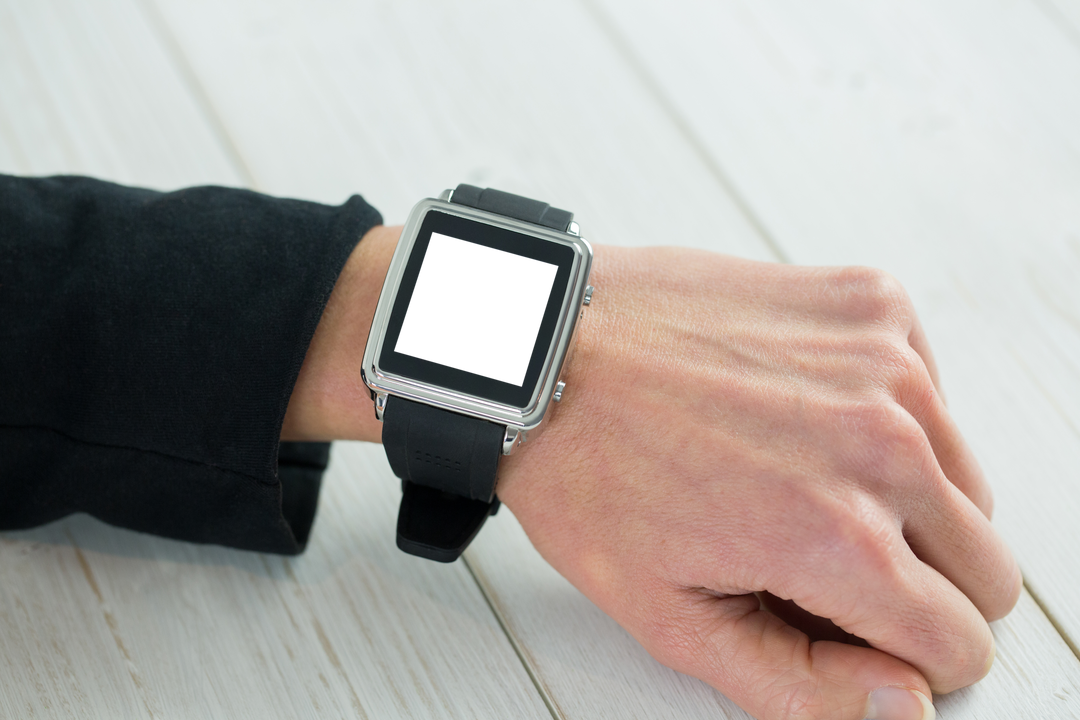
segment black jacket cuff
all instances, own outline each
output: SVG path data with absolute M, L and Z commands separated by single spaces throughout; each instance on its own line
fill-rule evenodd
M 281 423 L 306 350 L 342 267 L 361 236 L 382 218 L 357 195 L 338 207 L 271 197 L 239 189 L 207 187 L 162 193 L 77 177 L 19 178 L 0 176 L 0 447 L 0 528 L 29 527 L 82 510 L 112 524 L 181 539 L 280 553 L 301 552 L 310 529 L 328 445 L 279 443 Z

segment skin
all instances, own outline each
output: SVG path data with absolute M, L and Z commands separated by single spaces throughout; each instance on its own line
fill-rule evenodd
M 662 663 L 710 683 L 758 718 L 864 718 L 870 693 L 886 685 L 913 689 L 929 697 L 974 683 L 988 673 L 995 648 L 987 622 L 1007 615 L 1019 597 L 1022 579 L 1013 557 L 990 523 L 992 495 L 980 468 L 945 407 L 931 354 L 909 298 L 892 276 L 867 268 L 812 268 L 763 263 L 675 248 L 628 249 L 597 246 L 591 282 L 597 289 L 564 372 L 566 391 L 544 432 L 502 462 L 497 491 L 544 558 L 632 634 Z M 381 432 L 357 366 L 400 227 L 370 230 L 349 260 L 308 351 L 282 430 L 286 439 L 358 439 L 378 442 Z

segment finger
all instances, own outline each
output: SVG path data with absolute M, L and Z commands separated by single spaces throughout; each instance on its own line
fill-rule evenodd
M 824 547 L 801 549 L 806 571 L 791 577 L 776 577 L 769 590 L 780 597 L 789 598 L 813 615 L 828 618 L 846 631 L 866 640 L 871 646 L 915 666 L 935 692 L 949 692 L 976 682 L 988 672 L 994 653 L 993 637 L 985 619 L 969 598 L 934 568 L 918 559 L 902 537 L 899 519 L 891 518 L 884 522 L 866 522 L 860 527 L 845 527 L 838 538 L 826 539 Z
M 940 393 L 934 391 L 926 381 L 926 375 L 931 369 L 925 365 L 926 356 L 919 352 L 919 358 L 913 358 L 907 375 L 901 379 L 895 391 L 895 400 L 912 415 L 922 428 L 941 470 L 953 485 L 959 489 L 988 519 L 993 515 L 993 496 L 988 482 L 977 460 L 945 405 Z
M 939 572 L 969 598 L 987 620 L 1000 619 L 1009 613 L 1019 598 L 1022 580 L 1018 565 L 1004 541 L 991 525 L 987 517 L 943 477 L 937 482 L 926 483 L 925 491 L 914 497 L 915 501 L 907 510 L 903 529 L 904 535 L 916 556 Z M 930 468 L 927 473 L 935 473 L 937 468 Z
M 941 397 L 944 404 L 945 400 L 935 359 L 918 317 L 912 309 L 910 317 L 911 326 L 908 335 L 908 343 L 921 358 L 938 393 Z
M 754 595 L 715 597 L 697 590 L 679 589 L 672 605 L 681 610 L 665 624 L 646 646 L 658 659 L 677 670 L 698 677 L 727 695 L 756 718 L 798 720 L 824 719 L 861 720 L 865 717 L 901 720 L 923 720 L 934 717 L 928 684 L 916 669 L 906 663 L 877 650 L 828 641 L 811 642 L 807 636 L 761 608 Z
M 969 598 L 986 619 L 997 619 L 1007 614 L 1018 599 L 1022 580 L 1015 560 L 1003 540 L 988 521 L 993 501 L 985 477 L 944 406 L 935 397 L 920 407 L 901 391 L 897 400 L 915 412 L 907 413 L 897 407 L 896 423 L 892 429 L 895 453 L 888 465 L 877 459 L 874 467 L 863 467 L 865 473 L 877 472 L 894 491 L 890 504 L 901 512 L 903 536 L 917 557 L 937 570 Z M 908 387 L 906 395 L 918 395 Z M 917 379 L 908 386 L 920 384 Z
M 813 615 L 790 600 L 786 600 L 766 591 L 755 593 L 760 601 L 762 609 L 767 611 L 808 636 L 811 642 L 822 640 L 827 640 L 869 647 L 865 640 L 847 632 L 828 619 Z
M 992 517 L 994 504 L 992 490 L 975 456 L 943 402 L 937 400 L 919 416 L 915 416 L 924 430 L 941 470 L 951 483 L 971 501 L 988 520 Z

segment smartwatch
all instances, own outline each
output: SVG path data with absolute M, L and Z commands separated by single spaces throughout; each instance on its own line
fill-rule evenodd
M 434 199 L 421 200 L 411 211 L 390 264 L 376 310 L 363 359 L 362 376 L 372 395 L 376 416 L 383 422 L 382 441 L 392 470 L 402 481 L 403 494 L 397 524 L 397 546 L 407 553 L 442 562 L 454 562 L 500 504 L 495 492 L 499 459 L 541 431 L 550 403 L 561 401 L 564 385 L 559 378 L 579 320 L 593 293 L 588 281 L 593 253 L 570 212 L 506 192 L 462 184 Z

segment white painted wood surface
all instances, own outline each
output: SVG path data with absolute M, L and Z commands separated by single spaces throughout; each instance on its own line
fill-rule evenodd
M 1075 44 L 1080 48 L 1080 0 L 1037 0 L 1037 4 L 1057 25 L 1060 31 L 1068 37 Z
M 176 64 L 135 2 L 76 3 L 56 0 L 0 1 L 0 162 L 4 171 L 38 175 L 62 173 L 93 174 L 120 182 L 167 188 L 199 183 L 241 185 L 245 181 L 229 161 L 212 123 L 195 101 Z
M 608 49 L 581 8 L 565 0 L 527 6 L 490 1 L 451 5 L 416 1 L 267 3 L 256 0 L 157 0 L 156 6 L 259 185 L 266 192 L 337 202 L 360 191 L 392 222 L 402 223 L 414 202 L 463 181 L 506 188 L 574 209 L 594 241 L 634 245 L 673 243 L 711 248 L 765 260 L 770 254 L 698 156 L 641 88 L 621 58 Z M 709 217 L 695 210 L 709 207 Z
M 402 555 L 393 544 L 398 488 L 377 446 L 338 443 L 325 483 L 311 546 L 301 558 L 293 559 L 174 542 L 111 528 L 82 516 L 31 531 L 4 533 L 0 550 L 0 718 L 154 717 L 159 718 L 314 718 L 318 717 L 547 718 L 551 716 L 465 566 L 435 564 Z
M 861 14 L 764 2 L 750 7 L 665 3 L 663 13 L 625 3 L 147 1 L 0 3 L 0 172 L 85 172 L 165 188 L 207 181 L 335 202 L 359 190 L 394 222 L 416 199 L 463 180 L 504 187 L 574 208 L 594 242 L 687 245 L 773 258 L 769 240 L 800 262 L 871 262 L 894 270 L 911 288 L 929 327 L 959 420 L 984 459 L 1001 499 L 999 514 L 1015 545 L 1045 544 L 1042 564 L 1021 556 L 1035 590 L 1064 602 L 1076 579 L 1051 577 L 1077 545 L 1033 516 L 1069 513 L 1070 495 L 1050 501 L 1040 491 L 1060 482 L 1080 409 L 1058 385 L 1042 388 L 1017 376 L 1018 362 L 1057 382 L 1073 366 L 1067 317 L 1078 308 L 1071 243 L 1044 240 L 1069 222 L 1077 98 L 1065 35 L 1048 19 L 1041 31 L 1029 3 L 996 3 L 984 13 L 958 2 L 938 11 L 878 2 Z M 549 713 L 511 648 L 512 641 L 560 717 L 746 717 L 726 699 L 698 681 L 664 669 L 536 556 L 519 526 L 505 510 L 485 530 L 467 558 L 509 633 L 504 635 L 464 565 L 429 565 L 391 549 L 396 485 L 377 447 L 337 447 L 306 556 L 293 560 L 191 546 L 107 528 L 83 517 L 26 533 L 6 533 L 0 543 L 0 717 L 540 717 Z M 978 686 L 938 700 L 942 718 L 1080 717 L 1080 665 L 1039 609 L 1027 596 L 1007 620 L 995 624 L 1000 659 L 993 673 Z M 1035 58 L 987 53 L 989 31 L 1025 21 Z M 1026 262 L 1052 301 L 996 297 L 985 277 L 1023 287 L 1016 270 Z M 908 145 L 883 130 L 916 108 Z M 934 85 L 942 58 L 905 50 L 904 36 L 944 54 L 945 80 Z M 1002 487 L 1002 478 L 1034 478 L 1030 496 Z M 1038 243 L 1016 247 L 1017 228 L 1037 230 Z M 877 91 L 879 69 L 904 90 Z M 1018 172 L 1021 199 L 1001 198 Z M 859 101 L 855 70 L 872 101 Z

